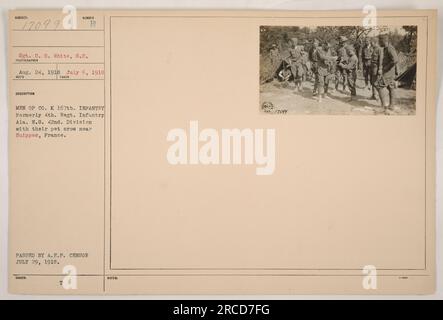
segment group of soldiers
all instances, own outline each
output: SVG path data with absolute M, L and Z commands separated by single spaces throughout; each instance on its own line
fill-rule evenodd
M 364 39 L 362 45 L 357 46 L 350 44 L 346 37 L 340 35 L 337 48 L 332 48 L 328 41 L 313 40 L 309 50 L 305 50 L 304 46 L 299 44 L 297 38 L 293 38 L 288 41 L 285 57 L 281 53 L 277 44 L 273 44 L 269 52 L 271 63 L 281 62 L 281 67 L 278 71 L 279 80 L 288 81 L 293 78 L 296 91 L 303 90 L 303 82 L 313 75 L 314 81 L 313 96 L 317 96 L 320 103 L 330 89 L 330 83 L 335 83 L 334 90 L 339 90 L 340 83 L 344 92 L 348 86 L 350 94 L 350 100 L 355 100 L 357 93 L 356 81 L 358 69 L 362 71 L 366 89 L 372 92 L 371 99 L 376 100 L 378 95 L 382 107 L 386 109 L 392 109 L 396 100 L 396 83 L 395 79 L 398 75 L 398 57 L 395 48 L 391 45 L 387 34 L 382 34 L 377 37 Z

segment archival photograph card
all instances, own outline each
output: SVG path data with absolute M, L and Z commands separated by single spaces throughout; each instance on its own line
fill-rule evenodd
M 9 12 L 9 174 L 10 180 L 9 291 L 22 294 L 431 294 L 435 287 L 435 174 L 436 12 L 431 10 L 381 11 L 370 17 L 359 11 L 146 11 L 18 10 Z

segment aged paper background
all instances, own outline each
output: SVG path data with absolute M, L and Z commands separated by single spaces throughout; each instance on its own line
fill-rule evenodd
M 434 146 L 433 130 L 434 108 L 425 108 L 425 99 L 433 100 L 432 65 L 435 49 L 430 42 L 426 55 L 426 41 L 434 36 L 423 14 L 402 13 L 419 17 L 397 18 L 398 13 L 386 13 L 385 24 L 417 24 L 419 28 L 419 65 L 428 66 L 418 69 L 417 115 L 412 117 L 300 116 L 281 117 L 258 114 L 258 26 L 262 24 L 294 24 L 294 18 L 282 18 L 296 14 L 278 13 L 266 19 L 258 13 L 247 13 L 248 18 L 239 18 L 243 13 L 223 13 L 229 24 L 198 12 L 198 17 L 128 18 L 126 13 L 104 20 L 112 29 L 106 40 L 107 89 L 104 95 L 112 117 L 108 116 L 103 127 L 105 134 L 58 144 L 39 145 L 36 152 L 28 145 L 11 145 L 14 166 L 28 168 L 26 155 L 32 154 L 33 163 L 47 163 L 46 154 L 58 149 L 57 166 L 44 166 L 43 176 L 49 176 L 55 185 L 67 180 L 74 181 L 50 203 L 41 196 L 54 190 L 50 183 L 28 184 L 12 195 L 11 206 L 24 214 L 10 220 L 12 229 L 19 228 L 30 219 L 35 223 L 23 232 L 39 241 L 31 243 L 37 247 L 58 247 L 53 238 L 61 239 L 59 233 L 46 233 L 57 229 L 61 222 L 52 218 L 63 207 L 63 222 L 69 226 L 62 236 L 73 249 L 88 247 L 92 256 L 98 257 L 105 252 L 104 259 L 88 259 L 80 269 L 89 275 L 81 292 L 94 292 L 104 284 L 110 292 L 143 293 L 259 293 L 363 292 L 361 286 L 361 267 L 366 264 L 378 265 L 384 278 L 381 293 L 431 293 L 433 286 L 433 216 Z M 201 127 L 277 128 L 278 145 L 276 174 L 269 177 L 254 176 L 253 168 L 217 167 L 172 167 L 164 160 L 167 130 L 176 127 L 186 127 L 190 120 L 199 120 Z M 63 293 L 53 283 L 29 278 L 17 290 Z M 41 181 L 42 172 L 29 169 L 13 175 L 11 185 L 16 181 Z M 79 173 L 82 177 L 80 198 L 73 207 L 65 207 L 77 192 Z M 321 24 L 340 24 L 344 21 L 321 13 Z M 85 97 L 93 99 L 98 88 L 88 84 L 83 90 Z M 29 237 L 13 236 L 12 250 Z M 295 23 L 302 25 L 313 22 L 307 13 Z M 174 70 L 173 87 L 157 85 L 170 82 L 168 68 Z M 118 281 L 103 278 L 102 269 L 109 275 L 118 274 Z M 113 202 L 99 202 L 101 189 Z M 149 213 L 162 211 L 168 223 Z M 27 192 L 34 197 L 31 201 L 23 201 L 21 195 Z M 46 208 L 47 217 L 34 210 L 36 206 Z M 360 21 L 351 13 L 344 13 L 349 21 Z M 93 212 L 105 211 L 105 224 L 103 229 L 103 214 L 98 217 Z M 429 169 L 425 178 L 425 146 Z M 245 71 L 233 78 L 232 73 L 239 68 Z M 140 271 L 124 269 L 150 269 L 141 277 Z M 13 267 L 19 275 L 27 267 Z M 210 83 L 205 68 L 212 68 Z M 198 68 L 185 62 L 198 60 Z M 59 171 L 65 172 L 61 181 L 56 176 Z M 399 276 L 408 276 L 408 281 L 400 281 Z M 187 76 L 195 72 L 194 82 Z M 98 188 L 104 180 L 106 189 Z M 429 213 L 425 220 L 425 204 Z M 43 271 L 57 270 L 54 266 Z

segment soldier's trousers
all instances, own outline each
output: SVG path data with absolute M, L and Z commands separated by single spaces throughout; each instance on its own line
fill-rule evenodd
M 293 75 L 294 79 L 294 82 L 297 84 L 301 84 L 303 79 L 304 73 L 304 68 L 302 64 L 300 63 L 294 63 L 292 64 L 291 65 L 291 71 Z
M 318 86 L 317 67 L 316 63 L 313 62 L 312 65 L 311 69 L 313 74 L 314 74 L 314 78 L 313 93 L 316 93 L 318 90 Z
M 391 85 L 393 86 L 388 86 L 388 88 L 390 96 L 390 107 L 393 107 L 396 103 L 397 96 L 397 92 L 395 84 Z
M 341 78 L 343 82 L 343 86 L 345 86 L 347 82 L 347 74 L 346 70 L 345 70 L 339 66 L 337 66 L 335 77 L 335 88 L 338 89 L 338 86 L 340 82 L 340 80 Z
M 377 87 L 382 106 L 385 107 L 389 107 L 389 106 L 393 107 L 396 101 L 396 88 L 394 80 L 390 78 L 385 78 L 383 76 L 379 82 L 378 80 Z
M 348 86 L 351 92 L 351 96 L 356 96 L 356 87 L 357 75 L 357 71 L 355 70 L 349 70 L 347 76 L 347 80 Z
M 377 85 L 376 84 L 378 76 L 378 67 L 376 65 L 372 65 L 371 68 L 371 79 L 370 79 L 372 87 L 372 97 L 376 98 L 375 97 L 375 93 L 376 89 L 375 89 Z
M 363 61 L 363 74 L 365 82 L 365 85 L 367 86 L 372 83 L 371 82 L 372 69 L 371 62 L 369 61 Z
M 328 92 L 330 76 L 327 74 L 321 74 L 317 73 L 316 77 L 317 81 L 317 86 L 319 95 L 320 94 L 324 94 Z
M 395 105 L 396 99 L 396 89 L 394 84 L 391 84 L 386 87 L 382 88 L 381 89 L 381 94 L 379 89 L 379 92 L 380 98 L 383 106 L 386 107 L 392 107 Z

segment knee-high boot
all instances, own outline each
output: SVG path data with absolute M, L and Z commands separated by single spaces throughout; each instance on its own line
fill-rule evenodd
M 396 102 L 396 92 L 395 88 L 390 88 L 389 86 L 389 101 L 390 99 L 389 103 L 389 107 L 392 108 L 395 106 Z
M 389 107 L 389 90 L 385 87 L 380 87 L 382 88 L 378 88 L 378 91 L 382 107 L 386 108 Z

